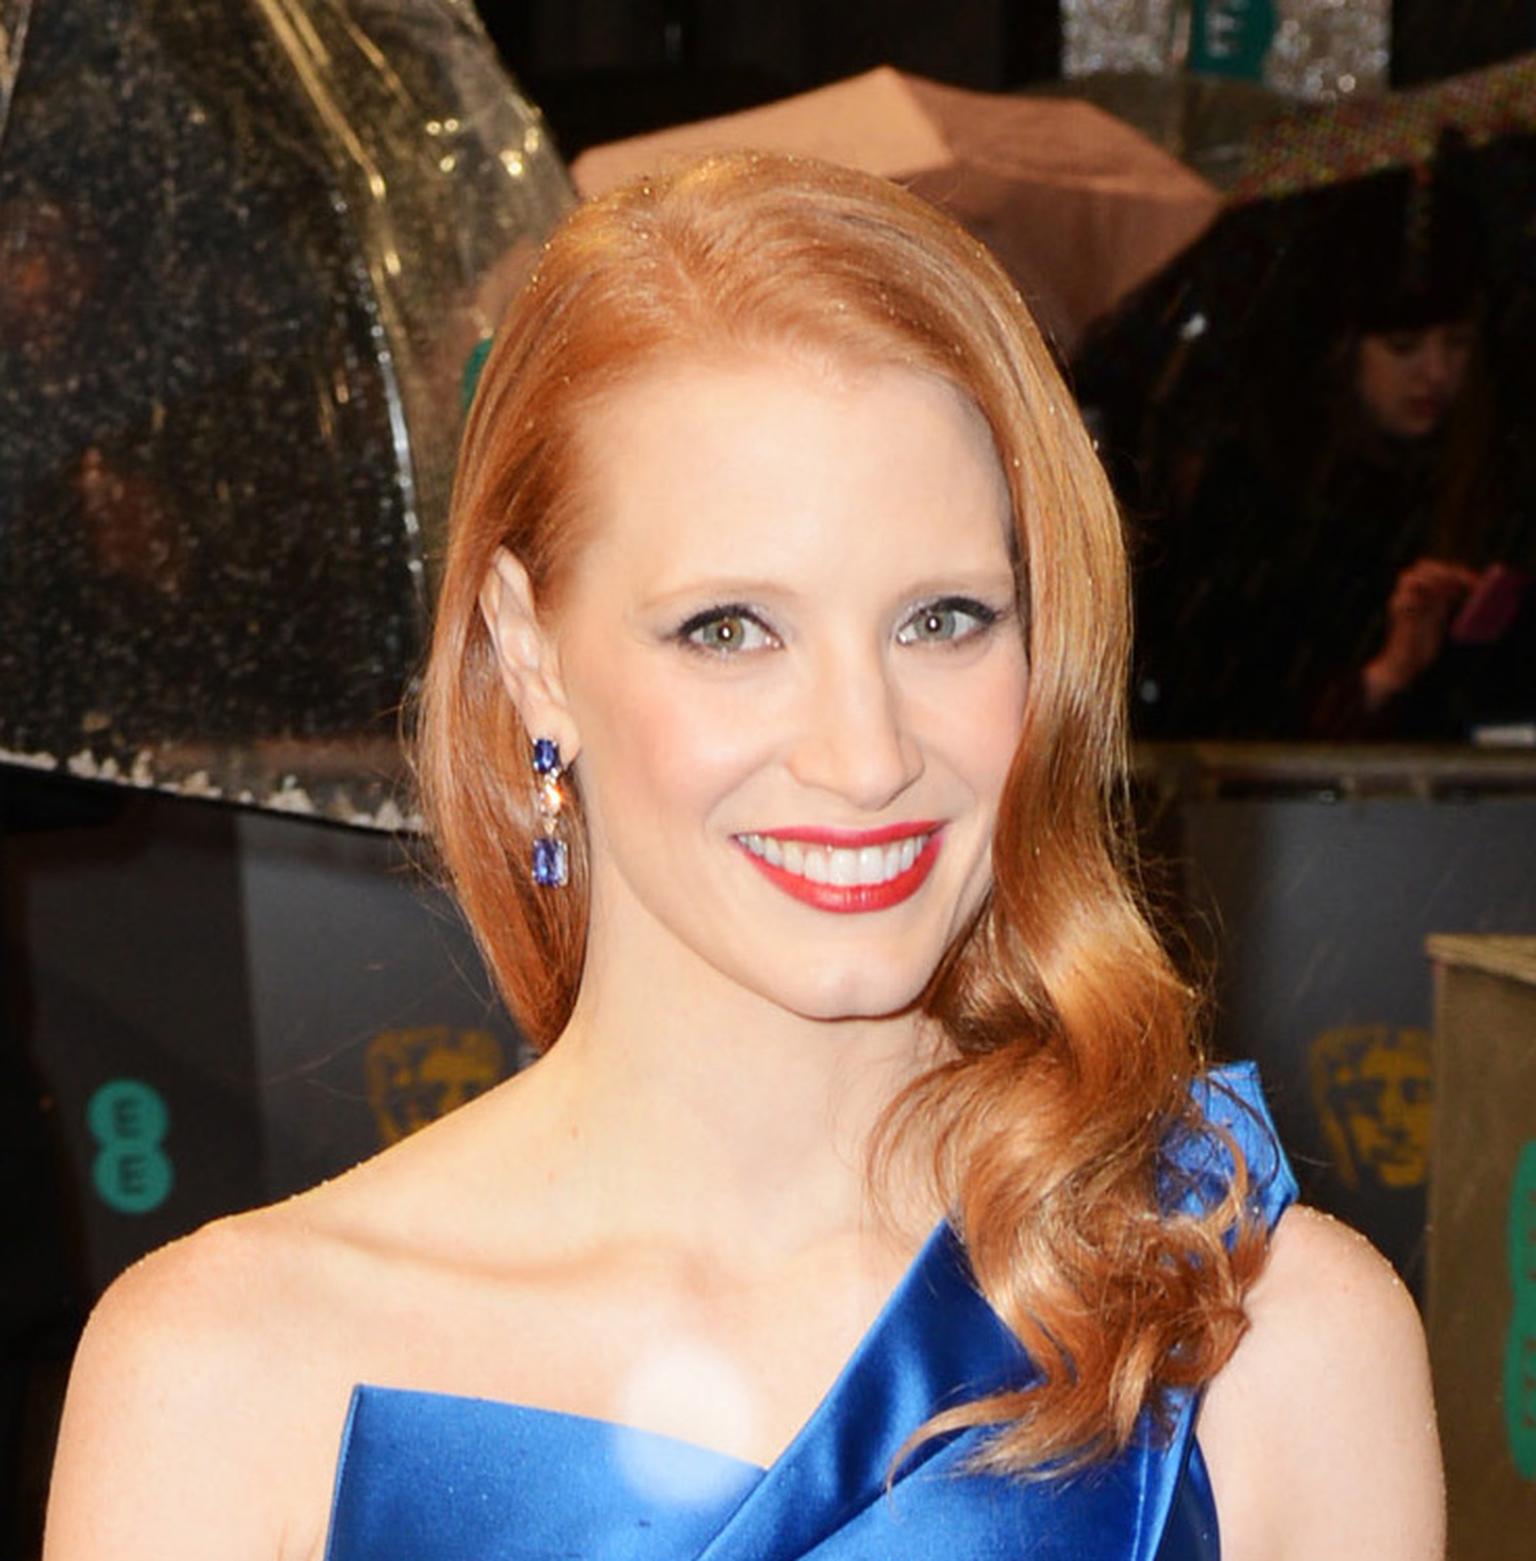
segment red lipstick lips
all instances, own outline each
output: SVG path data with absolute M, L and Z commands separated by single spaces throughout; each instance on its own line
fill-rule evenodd
M 773 885 L 803 903 L 837 914 L 856 914 L 888 909 L 910 898 L 922 886 L 938 857 L 943 827 L 936 821 L 919 821 L 866 830 L 853 830 L 815 827 L 766 833 L 753 839 L 775 842 L 782 857 L 786 847 L 818 847 L 855 852 L 927 836 L 911 863 L 879 883 L 838 884 L 813 880 L 790 867 L 773 864 L 740 837 L 736 841 L 751 862 Z

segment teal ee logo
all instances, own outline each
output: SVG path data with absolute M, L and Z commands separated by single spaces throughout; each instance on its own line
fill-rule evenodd
M 87 1107 L 87 1125 L 99 1148 L 92 1169 L 93 1184 L 105 1205 L 123 1214 L 145 1214 L 163 1205 L 173 1186 L 172 1164 L 160 1147 L 169 1127 L 169 1114 L 162 1096 L 148 1084 L 132 1079 L 118 1079 L 102 1085 L 92 1096 Z

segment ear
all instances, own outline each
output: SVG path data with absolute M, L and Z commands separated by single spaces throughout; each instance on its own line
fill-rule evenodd
M 580 748 L 579 735 L 559 677 L 556 647 L 536 614 L 531 584 L 526 569 L 507 549 L 499 548 L 479 592 L 479 607 L 496 653 L 503 684 L 531 739 L 549 737 L 559 745 L 563 765 L 570 765 Z

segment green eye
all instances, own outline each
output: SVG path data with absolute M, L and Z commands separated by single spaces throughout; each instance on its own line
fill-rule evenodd
M 773 636 L 755 615 L 742 609 L 729 608 L 714 610 L 696 615 L 681 627 L 679 637 L 690 646 L 719 655 L 725 655 L 758 649 L 773 643 Z
M 896 635 L 897 642 L 904 645 L 931 643 L 952 643 L 968 639 L 990 627 L 997 619 L 998 613 L 978 602 L 966 600 L 944 600 L 923 606 L 901 626 Z
M 952 609 L 933 609 L 925 612 L 909 625 L 910 637 L 916 640 L 940 640 L 954 638 L 959 631 L 961 615 Z

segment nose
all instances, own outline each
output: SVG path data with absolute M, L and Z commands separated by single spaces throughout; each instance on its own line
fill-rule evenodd
M 1425 340 L 1420 359 L 1420 371 L 1428 386 L 1436 392 L 1444 392 L 1450 388 L 1456 376 L 1455 349 L 1441 331 L 1431 331 Z
M 821 657 L 808 680 L 788 762 L 789 771 L 800 784 L 845 800 L 862 812 L 875 813 L 888 806 L 923 773 L 922 749 L 904 720 L 901 691 L 884 655 L 875 648 Z

